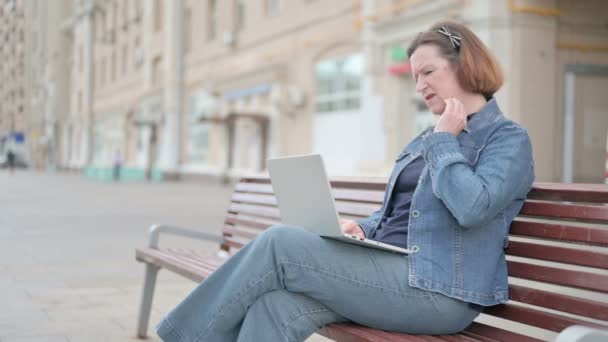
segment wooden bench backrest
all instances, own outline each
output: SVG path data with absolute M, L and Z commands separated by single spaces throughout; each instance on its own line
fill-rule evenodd
M 536 183 L 529 195 L 524 208 L 511 226 L 509 246 L 506 251 L 510 278 L 510 300 L 507 304 L 486 308 L 485 314 L 557 332 L 575 324 L 606 327 L 608 323 L 608 185 Z M 236 186 L 223 230 L 224 248 L 236 251 L 270 225 L 281 223 L 274 195 L 268 177 L 243 178 Z M 336 205 L 341 218 L 357 219 L 369 215 L 381 206 L 386 185 L 386 178 L 334 178 L 331 183 Z

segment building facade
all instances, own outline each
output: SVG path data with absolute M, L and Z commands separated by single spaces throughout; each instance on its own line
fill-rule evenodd
M 505 73 L 506 83 L 496 96 L 506 115 L 526 127 L 532 137 L 538 181 L 605 182 L 607 144 L 608 30 L 603 13 L 608 12 L 608 4 L 602 1 L 540 0 L 338 0 L 334 1 L 302 0 L 173 0 L 65 0 L 66 8 L 53 18 L 61 18 L 60 33 L 50 33 L 51 26 L 39 26 L 46 34 L 47 50 L 59 55 L 54 63 L 38 60 L 45 76 L 36 78 L 43 97 L 56 99 L 35 112 L 44 114 L 38 126 L 46 138 L 46 159 L 63 168 L 86 171 L 91 174 L 119 163 L 132 177 L 237 177 L 244 174 L 264 173 L 266 158 L 307 153 L 322 153 L 330 175 L 387 175 L 398 152 L 420 131 L 435 121 L 416 93 L 404 50 L 416 34 L 442 19 L 458 20 L 470 26 L 495 53 Z
M 420 123 L 427 123 L 429 115 L 418 96 L 414 94 L 415 85 L 409 73 L 392 73 L 401 63 L 395 53 L 406 47 L 416 34 L 442 18 L 464 22 L 476 32 L 495 54 L 504 71 L 506 83 L 496 96 L 505 114 L 528 129 L 533 145 L 537 180 L 594 183 L 604 183 L 608 175 L 608 140 L 608 28 L 604 13 L 608 13 L 608 3 L 601 1 L 589 1 L 581 2 L 564 0 L 546 1 L 525 0 L 494 1 L 490 2 L 481 0 L 401 1 L 376 0 L 364 16 L 365 33 L 372 45 L 371 65 L 376 93 L 385 95 L 384 112 L 387 118 L 385 129 L 390 154 L 394 154 L 420 130 Z
M 27 123 L 26 136 L 28 140 L 29 162 L 35 169 L 54 169 L 58 167 L 58 161 L 65 159 L 64 150 L 67 143 L 61 138 L 64 134 L 65 124 L 69 117 L 69 86 L 71 49 L 69 32 L 62 28 L 70 9 L 68 0 L 59 0 L 51 2 L 38 0 L 22 1 L 25 13 L 25 48 L 27 52 L 24 57 L 24 62 L 28 67 L 24 72 L 26 88 L 30 90 L 27 100 Z
M 15 0 L 0 2 L 0 58 L 1 62 L 0 67 L 0 107 L 0 161 L 4 161 L 6 154 L 10 148 L 20 160 L 29 159 L 28 152 L 25 142 L 27 122 L 26 114 L 28 105 L 27 100 L 30 95 L 27 86 L 25 73 L 26 69 L 25 58 L 26 51 L 25 40 L 25 16 L 24 1 Z

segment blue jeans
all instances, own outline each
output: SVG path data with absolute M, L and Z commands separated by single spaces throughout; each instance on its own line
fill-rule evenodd
M 479 313 L 482 307 L 441 295 L 408 286 L 408 256 L 359 246 L 320 237 L 301 228 L 289 226 L 275 226 L 270 228 L 236 254 L 204 281 L 158 324 L 157 332 L 163 341 L 302 341 L 326 324 L 352 321 L 359 324 L 379 329 L 417 334 L 449 334 L 458 332 L 470 324 Z

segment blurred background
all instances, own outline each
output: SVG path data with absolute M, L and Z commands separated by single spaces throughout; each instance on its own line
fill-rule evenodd
M 528 129 L 533 141 L 538 181 L 605 183 L 607 175 L 608 89 L 608 2 L 600 0 L 331 0 L 120 0 L 2 0 L 0 8 L 1 69 L 0 102 L 0 162 L 11 148 L 17 155 L 17 162 L 37 170 L 69 171 L 100 179 L 113 178 L 113 166 L 122 165 L 119 176 L 122 180 L 211 178 L 224 180 L 264 172 L 266 158 L 295 154 L 322 153 L 330 174 L 387 176 L 399 151 L 434 119 L 415 92 L 405 49 L 414 36 L 442 18 L 462 21 L 472 28 L 496 55 L 506 74 L 506 83 L 496 96 L 505 114 Z

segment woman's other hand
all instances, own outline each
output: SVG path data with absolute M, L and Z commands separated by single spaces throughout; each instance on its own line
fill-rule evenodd
M 341 228 L 343 233 L 357 236 L 362 238 L 366 237 L 364 232 L 357 222 L 353 220 L 344 219 L 340 219 Z
M 449 98 L 445 100 L 446 106 L 444 111 L 441 115 L 435 127 L 434 132 L 447 132 L 452 134 L 456 136 L 466 127 L 467 121 L 467 114 L 464 107 L 463 103 L 459 100 L 455 98 Z

